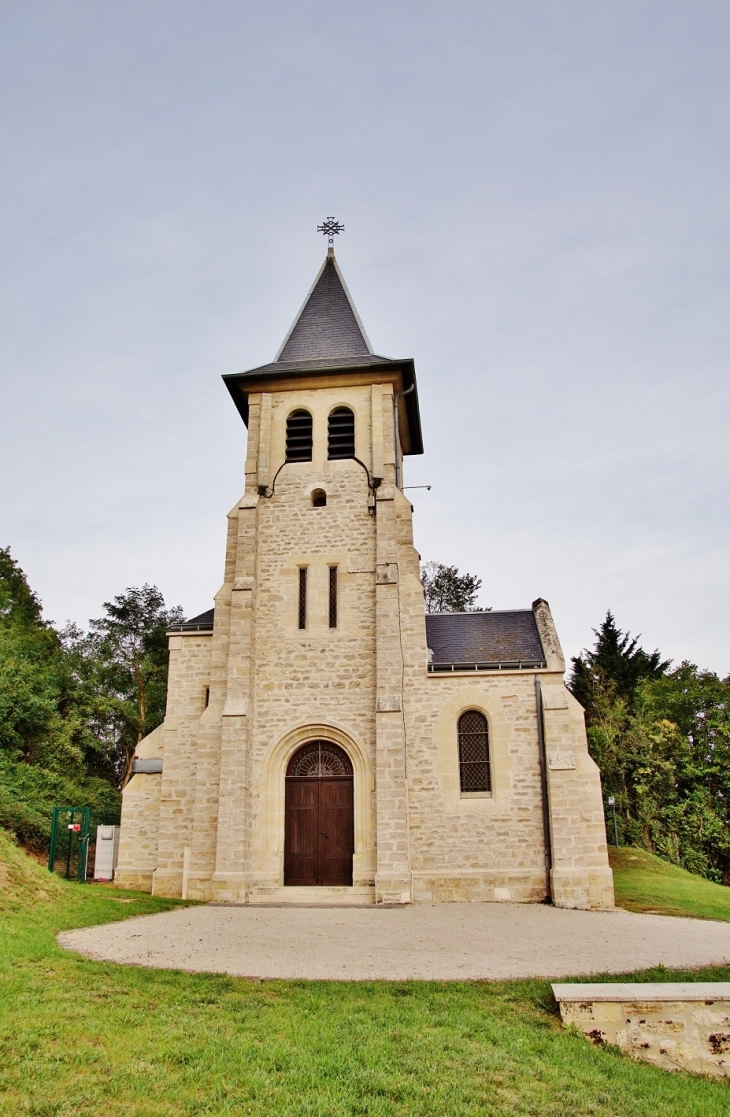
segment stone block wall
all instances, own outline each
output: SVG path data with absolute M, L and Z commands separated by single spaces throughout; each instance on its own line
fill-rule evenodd
M 403 493 L 397 493 L 399 612 L 404 652 L 404 700 L 409 797 L 410 858 L 414 899 L 433 902 L 457 900 L 495 900 L 540 901 L 548 894 L 544 812 L 538 717 L 542 711 L 548 766 L 548 787 L 552 864 L 548 889 L 558 906 L 597 908 L 613 907 L 612 875 L 608 862 L 599 772 L 589 755 L 582 708 L 563 686 L 564 658 L 547 602 L 539 600 L 533 607 L 548 666 L 539 672 L 509 671 L 428 674 L 419 557 L 413 546 L 411 507 Z M 465 709 L 477 709 L 487 717 L 490 731 L 492 793 L 461 794 L 459 783 L 457 723 Z
M 172 636 L 169 640 L 170 652 L 167 711 L 162 727 L 164 738 L 164 764 L 161 778 L 159 835 L 157 863 L 153 879 L 153 892 L 158 895 L 177 896 L 181 895 L 184 848 L 192 846 L 199 722 L 205 708 L 205 691 L 209 681 L 210 657 L 210 636 L 206 632 Z
M 154 871 L 157 866 L 160 804 L 162 774 L 135 774 L 124 788 L 118 860 L 113 880 L 117 886 L 151 892 Z M 164 730 L 160 725 L 139 744 L 135 756 L 150 760 L 164 758 Z
M 607 984 L 555 984 L 552 988 L 560 1007 L 563 1025 L 579 1028 L 595 1045 L 613 1044 L 633 1057 L 668 1070 L 682 1070 L 719 1077 L 730 1077 L 730 983 L 611 983 Z
M 406 664 L 404 694 L 407 736 L 410 848 L 414 901 L 433 902 L 485 900 L 541 901 L 546 897 L 547 885 L 534 675 L 524 672 L 429 674 L 419 557 L 412 546 L 410 504 L 399 494 L 399 530 L 400 611 Z M 467 709 L 479 709 L 489 723 L 492 793 L 462 794 L 460 788 L 457 727 L 459 715 Z

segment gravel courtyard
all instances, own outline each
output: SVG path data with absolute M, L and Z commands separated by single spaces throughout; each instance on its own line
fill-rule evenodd
M 558 977 L 605 972 L 620 973 L 662 964 L 678 968 L 730 963 L 730 923 L 635 914 L 624 911 L 590 912 L 559 909 L 544 905 L 476 903 L 356 908 L 229 906 L 199 906 L 59 934 L 60 944 L 89 958 L 160 968 L 226 973 L 259 978 L 334 980 L 447 980 L 523 978 L 533 976 Z

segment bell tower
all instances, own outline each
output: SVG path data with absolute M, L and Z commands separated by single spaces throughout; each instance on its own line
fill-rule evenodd
M 411 505 L 400 491 L 403 455 L 423 453 L 414 361 L 389 359 L 374 353 L 336 260 L 332 240 L 339 227 L 329 218 L 324 229 L 330 241 L 324 263 L 273 362 L 223 379 L 248 430 L 244 496 L 230 513 L 224 584 L 216 597 L 208 702 L 201 724 L 188 893 L 239 902 L 287 883 L 282 844 L 282 775 L 271 776 L 271 750 L 293 733 L 293 744 L 324 738 L 348 752 L 354 768 L 352 887 L 374 891 L 377 901 L 411 901 L 403 715 L 403 667 L 398 579 L 404 572 L 403 544 L 417 579 L 419 562 L 411 542 Z M 163 884 L 158 866 L 154 890 Z
M 332 243 L 342 227 L 331 217 L 320 228 L 329 238 L 327 256 L 274 361 L 223 379 L 248 430 L 244 493 L 229 514 L 224 578 L 213 609 L 171 628 L 167 711 L 164 722 L 139 744 L 124 795 L 117 884 L 185 898 L 240 903 L 542 902 L 548 895 L 557 906 L 605 909 L 613 904 L 599 773 L 588 751 L 582 709 L 564 685 L 565 662 L 547 601 L 537 597 L 531 608 L 426 615 L 412 533 L 412 508 L 402 489 L 402 457 L 423 453 L 414 363 L 374 353 L 338 266 Z

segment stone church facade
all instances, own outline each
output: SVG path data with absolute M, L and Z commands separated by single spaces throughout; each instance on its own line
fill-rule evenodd
M 426 615 L 412 530 L 412 506 L 402 490 L 402 456 L 423 452 L 414 363 L 374 354 L 331 249 L 275 361 L 224 380 L 248 430 L 245 492 L 229 514 L 224 580 L 211 610 L 171 630 L 168 701 L 165 722 L 140 743 L 123 802 L 117 884 L 165 895 L 239 903 L 394 903 L 486 900 L 553 903 L 564 907 L 605 908 L 614 905 L 598 769 L 588 754 L 582 708 L 563 685 L 565 662 L 547 601 L 521 611 Z

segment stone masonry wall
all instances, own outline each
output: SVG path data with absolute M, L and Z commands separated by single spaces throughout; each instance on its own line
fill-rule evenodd
M 162 774 L 135 774 L 124 788 L 118 861 L 114 876 L 115 884 L 120 887 L 151 891 L 154 871 L 157 865 L 160 803 Z M 135 756 L 147 759 L 164 759 L 164 730 L 161 724 L 139 744 Z
M 547 891 L 534 676 L 523 672 L 456 675 L 428 674 L 423 601 L 418 555 L 412 547 L 411 507 L 404 495 L 398 493 L 400 599 L 405 659 L 405 698 L 409 799 L 411 863 L 414 901 L 487 900 L 541 901 Z M 489 722 L 493 793 L 460 794 L 457 725 L 459 715 L 468 708 L 481 709 Z
M 199 720 L 205 708 L 205 687 L 209 684 L 210 636 L 206 633 L 170 636 L 170 661 L 167 712 L 163 727 L 165 741 L 160 803 L 159 838 L 157 864 L 153 879 L 153 893 L 161 895 L 180 896 L 184 848 L 192 846 Z
M 327 415 L 335 406 L 349 405 L 356 414 L 356 453 L 365 463 L 370 461 L 370 386 L 272 394 L 270 452 L 272 477 L 284 459 L 286 415 L 296 407 L 307 407 L 314 416 L 314 450 L 312 463 L 288 463 L 278 474 L 274 498 L 259 498 L 256 565 L 256 598 L 254 644 L 255 684 L 250 715 L 252 773 L 264 773 L 277 743 L 300 727 L 310 725 L 337 727 L 372 761 L 375 698 L 374 595 L 375 525 L 368 509 L 368 479 L 364 467 L 351 460 L 326 460 Z M 250 790 L 254 846 L 251 884 L 263 888 L 283 884 L 283 832 L 271 836 L 266 824 L 267 796 L 284 794 L 282 768 L 273 787 L 266 779 L 253 777 Z M 338 567 L 338 627 L 329 628 L 329 567 Z M 307 619 L 304 631 L 298 628 L 299 567 L 307 567 Z M 372 851 L 360 850 L 360 879 L 355 872 L 355 884 L 373 883 Z M 310 495 L 316 487 L 327 492 L 326 507 L 314 507 Z
M 554 993 L 559 1003 L 564 1027 L 578 1027 L 595 1045 L 613 1044 L 633 1057 L 668 1070 L 681 1070 L 718 1077 L 730 1078 L 730 1000 L 728 983 L 696 983 L 619 984 L 605 986 L 577 985 L 553 985 Z M 570 990 L 570 999 L 563 999 L 563 990 Z
M 561 906 L 605 908 L 613 906 L 612 874 L 608 862 L 599 773 L 588 753 L 582 709 L 563 685 L 564 661 L 547 603 L 536 603 L 536 617 L 546 651 L 547 669 L 539 672 L 429 673 L 418 556 L 412 545 L 411 506 L 403 494 L 398 493 L 400 614 L 404 649 L 404 706 L 406 713 L 410 848 L 414 900 L 492 899 L 538 901 L 546 897 L 547 885 L 536 682 L 538 674 L 547 710 L 543 714 L 547 752 L 553 868 L 549 885 L 554 902 Z M 493 792 L 462 795 L 459 788 L 457 724 L 460 713 L 471 707 L 484 713 L 489 724 Z

